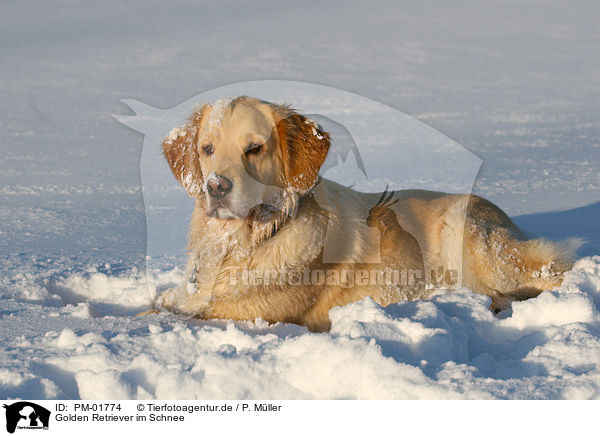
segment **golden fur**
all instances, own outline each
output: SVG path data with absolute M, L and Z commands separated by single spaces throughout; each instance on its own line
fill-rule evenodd
M 560 284 L 563 272 L 569 268 L 576 245 L 572 243 L 555 244 L 542 240 L 526 240 L 507 215 L 490 202 L 476 196 L 414 190 L 377 194 L 360 193 L 317 176 L 328 152 L 330 137 L 318 125 L 290 108 L 246 97 L 207 104 L 193 114 L 185 125 L 172 131 L 163 143 L 164 154 L 175 176 L 195 200 L 189 235 L 189 256 L 185 284 L 158 296 L 157 307 L 200 317 L 298 323 L 316 332 L 329 329 L 328 311 L 335 306 L 347 304 L 368 296 L 383 306 L 402 300 L 426 298 L 436 286 L 449 287 L 464 286 L 491 297 L 493 310 L 507 308 L 512 300 L 527 298 Z M 221 198 L 214 198 L 207 192 L 207 182 L 219 186 L 221 176 L 232 182 L 231 192 Z M 401 271 L 408 280 L 379 280 L 382 271 Z M 240 272 L 254 274 L 259 280 L 240 280 Z M 354 274 L 352 281 L 334 280 Z

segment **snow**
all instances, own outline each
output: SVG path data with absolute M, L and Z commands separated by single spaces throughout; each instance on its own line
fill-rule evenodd
M 208 183 L 213 182 L 217 182 L 219 181 L 219 177 L 217 176 L 216 172 L 211 172 L 211 173 L 207 175 L 204 181 L 202 186 L 202 190 L 203 192 L 207 192 Z
M 167 136 L 167 139 L 169 143 L 171 143 L 179 137 L 181 136 L 185 136 L 187 133 L 186 128 L 176 127 L 171 130 Z
M 219 99 L 209 104 L 210 109 L 211 108 L 206 124 L 206 129 L 213 129 L 218 128 L 222 126 L 222 121 L 226 111 L 230 104 L 233 100 L 233 97 Z
M 316 122 L 314 120 L 310 119 L 306 119 L 304 122 L 305 124 L 309 124 L 311 127 L 311 129 L 313 136 L 317 137 L 317 139 L 322 140 L 324 137 L 320 134 L 319 133 L 317 129 L 320 128 Z
M 600 171 L 598 80 L 600 40 L 597 31 L 597 4 L 574 6 L 558 0 L 477 5 L 465 0 L 446 5 L 426 0 L 401 6 L 391 1 L 349 6 L 336 1 L 320 4 L 318 16 L 302 2 L 283 9 L 267 1 L 213 7 L 204 3 L 132 1 L 115 13 L 96 2 L 12 3 L 3 6 L 0 69 L 0 380 L 0 398 L 63 399 L 140 398 L 452 398 L 569 399 L 600 398 Z M 255 322 L 202 321 L 166 314 L 135 316 L 151 307 L 152 298 L 182 282 L 191 200 L 173 178 L 156 179 L 162 137 L 177 138 L 191 106 L 180 103 L 227 84 L 268 78 L 295 80 L 342 88 L 364 96 L 364 115 L 340 93 L 324 95 L 316 89 L 298 89 L 299 98 L 277 100 L 292 103 L 330 132 L 337 143 L 360 146 L 360 156 L 340 151 L 327 174 L 365 191 L 393 184 L 395 173 L 366 181 L 357 164 L 361 156 L 370 175 L 380 161 L 415 185 L 460 192 L 465 182 L 451 173 L 464 161 L 439 158 L 459 149 L 474 153 L 469 175 L 479 172 L 473 190 L 504 208 L 525 231 L 556 241 L 577 235 L 587 241 L 579 252 L 580 258 L 559 289 L 520 303 L 495 317 L 487 308 L 489 300 L 466 289 L 437 291 L 431 299 L 380 307 L 368 299 L 331 310 L 332 332 L 315 335 L 296 325 Z M 379 159 L 381 149 L 414 139 L 402 129 L 395 134 L 383 106 L 414 116 L 437 132 L 424 158 L 443 160 L 442 171 L 406 164 L 401 154 Z M 266 99 L 281 92 L 275 79 L 261 93 L 239 92 Z M 115 121 L 111 115 L 131 116 L 130 108 L 136 113 L 127 124 L 146 134 L 145 138 Z M 140 174 L 140 154 L 154 157 Z M 221 119 L 216 106 L 213 123 Z M 171 232 L 155 231 L 168 225 Z
M 494 398 L 600 398 L 600 256 L 579 260 L 559 289 L 513 305 L 512 311 L 496 317 L 488 310 L 489 299 L 465 289 L 453 291 L 440 290 L 429 300 L 397 303 L 384 308 L 369 299 L 330 310 L 331 332 L 324 334 L 309 333 L 304 327 L 286 324 L 269 325 L 263 321 L 245 322 L 191 320 L 164 314 L 136 317 L 117 315 L 72 316 L 75 312 L 69 305 L 56 308 L 39 305 L 27 317 L 20 314 L 28 307 L 26 294 L 6 302 L 0 325 L 24 332 L 24 336 L 2 338 L 6 351 L 1 361 L 0 386 L 5 397 L 28 396 L 39 398 L 123 399 L 260 398 L 411 398 L 415 399 Z M 96 272 L 69 281 L 84 292 L 98 312 L 110 304 L 121 307 L 116 312 L 126 313 L 143 302 L 147 308 L 152 296 L 135 275 L 111 279 Z M 172 276 L 156 276 L 156 285 L 169 285 Z M 31 334 L 31 329 L 45 334 Z

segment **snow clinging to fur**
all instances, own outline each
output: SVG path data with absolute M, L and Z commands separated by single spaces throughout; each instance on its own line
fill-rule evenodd
M 222 127 L 223 118 L 226 110 L 229 106 L 233 99 L 234 98 L 229 97 L 217 100 L 209 104 L 211 110 L 206 122 L 206 128 L 210 129 Z

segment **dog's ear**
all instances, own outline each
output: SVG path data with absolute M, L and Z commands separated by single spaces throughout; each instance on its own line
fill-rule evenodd
M 286 106 L 281 106 L 275 109 L 278 115 L 277 128 L 283 160 L 285 176 L 288 184 L 298 193 L 303 195 L 309 192 L 314 186 L 317 180 L 319 171 L 327 155 L 330 145 L 330 136 L 314 121 L 300 114 Z
M 162 142 L 163 154 L 176 178 L 183 186 L 190 197 L 194 197 L 200 193 L 203 185 L 203 179 L 200 164 L 200 156 L 197 145 L 197 136 L 203 111 L 198 111 L 192 115 L 189 122 L 180 127 L 174 128 Z

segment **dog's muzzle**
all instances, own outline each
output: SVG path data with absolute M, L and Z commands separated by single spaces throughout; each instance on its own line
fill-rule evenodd
M 209 196 L 217 200 L 222 198 L 226 195 L 232 190 L 233 184 L 230 180 L 225 177 L 219 175 L 213 174 L 211 178 L 206 182 L 206 190 Z

